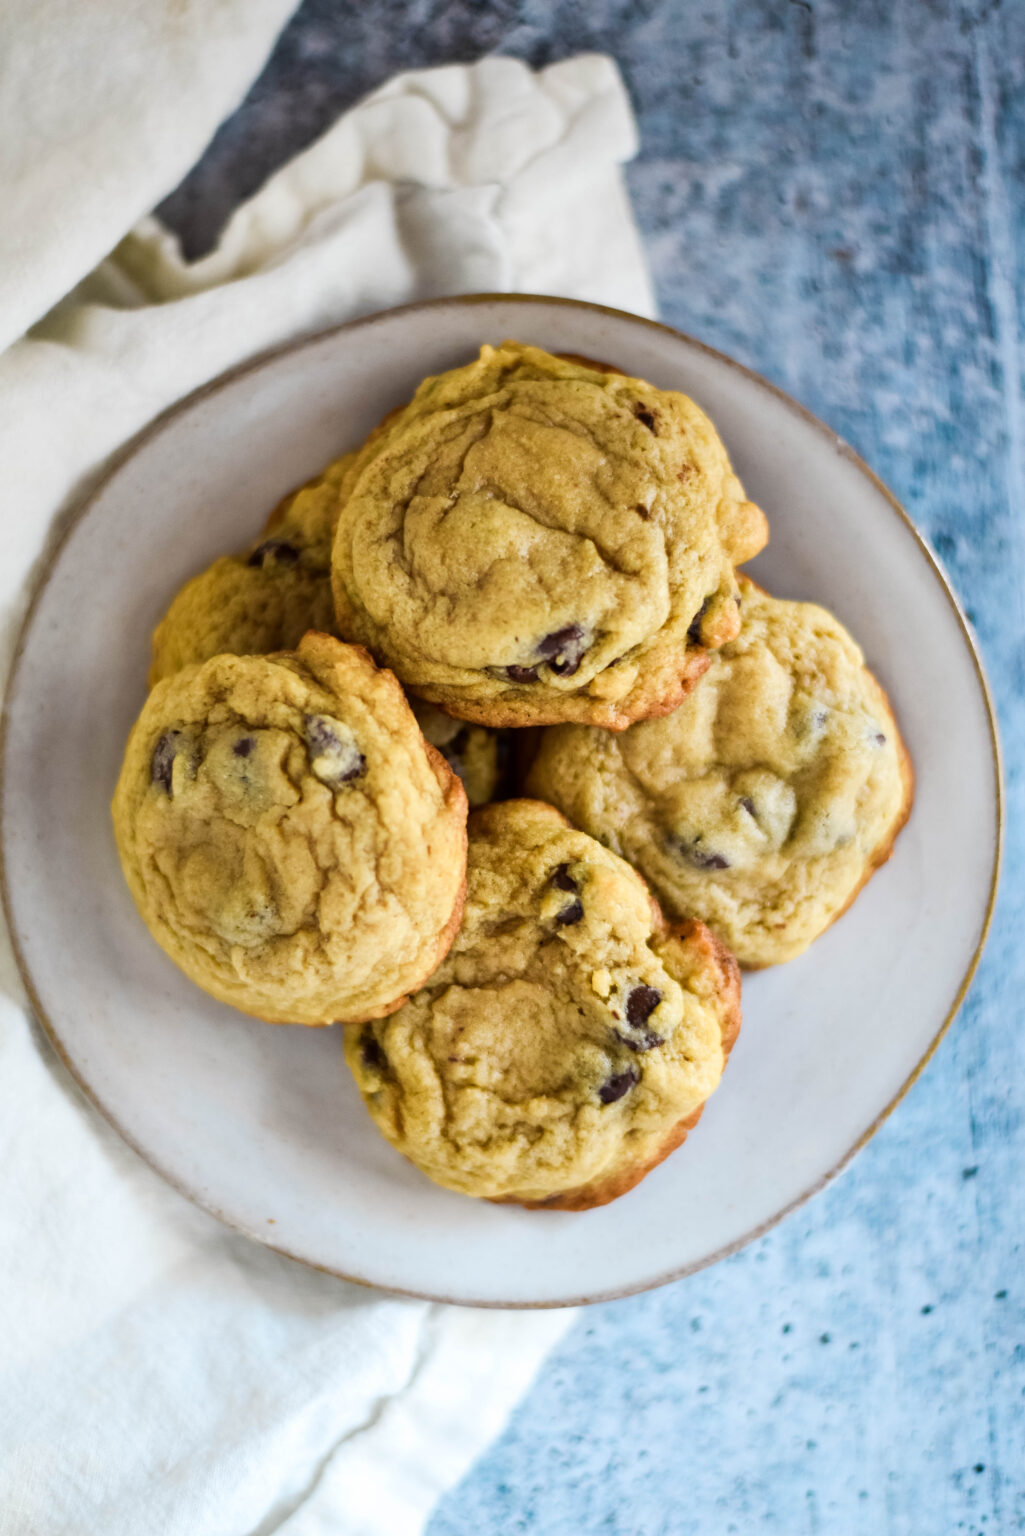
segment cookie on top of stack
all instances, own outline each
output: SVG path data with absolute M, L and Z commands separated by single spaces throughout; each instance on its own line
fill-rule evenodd
M 144 921 L 174 960 L 209 993 L 270 1022 L 345 1023 L 345 1055 L 373 1119 L 391 1143 L 435 1181 L 459 1192 L 536 1207 L 583 1210 L 622 1195 L 683 1140 L 720 1078 L 741 1021 L 738 962 L 751 968 L 793 958 L 842 912 L 890 850 L 911 806 L 912 769 L 886 698 L 845 629 L 818 607 L 772 599 L 735 570 L 768 540 L 766 517 L 746 497 L 712 423 L 691 400 L 600 364 L 509 341 L 421 385 L 411 401 L 276 509 L 260 538 L 187 582 L 155 631 L 150 695 L 130 740 L 113 810 L 122 864 Z
M 768 538 L 765 516 L 745 496 L 712 423 L 689 398 L 616 373 L 513 343 L 483 348 L 476 362 L 424 382 L 413 398 L 359 454 L 350 492 L 341 504 L 331 558 L 337 618 L 342 632 L 363 643 L 413 691 L 457 717 L 492 726 L 530 726 L 573 720 L 615 729 L 676 707 L 708 665 L 708 652 L 740 631 L 735 566 L 757 554 Z

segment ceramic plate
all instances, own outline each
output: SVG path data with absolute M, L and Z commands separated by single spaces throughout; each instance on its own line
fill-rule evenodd
M 484 296 L 411 306 L 315 337 L 239 370 L 184 402 L 137 441 L 85 506 L 53 560 L 27 622 L 7 704 L 3 755 L 2 824 L 7 912 L 38 1016 L 83 1089 L 139 1153 L 181 1191 L 233 1227 L 296 1258 L 376 1286 L 461 1303 L 526 1307 L 605 1298 L 656 1285 L 720 1258 L 761 1232 L 840 1170 L 909 1086 L 961 1001 L 981 948 L 993 901 L 1000 844 L 999 762 L 992 711 L 972 637 L 938 565 L 892 497 L 839 439 L 755 374 L 672 330 L 616 312 L 564 301 Z M 798 961 L 744 980 L 744 1028 L 722 1085 L 688 1143 L 618 1203 L 586 1214 L 535 1213 L 473 1201 L 436 1188 L 377 1136 L 343 1064 L 339 1029 L 271 1028 L 214 1003 L 182 976 L 145 932 L 120 874 L 108 809 L 125 739 L 144 696 L 150 632 L 181 582 L 216 556 L 250 540 L 277 499 L 361 437 L 424 376 L 468 360 L 483 340 L 510 337 L 609 360 L 631 373 L 691 394 L 715 419 L 748 491 L 769 513 L 772 544 L 750 571 L 777 595 L 822 601 L 853 630 L 891 697 L 917 768 L 917 801 L 893 857 L 842 920 Z

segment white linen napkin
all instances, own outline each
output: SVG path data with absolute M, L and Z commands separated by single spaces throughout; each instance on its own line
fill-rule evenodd
M 129 227 L 177 183 L 194 162 L 223 117 L 243 96 L 297 0 L 167 0 L 142 4 L 127 0 L 2 0 L 0 22 L 0 350 L 41 317 L 108 253 Z
M 216 252 L 189 267 L 171 235 L 147 217 L 95 271 L 88 270 L 139 213 L 166 193 L 259 65 L 289 5 L 281 0 L 173 0 L 142 6 L 107 0 L 15 0 L 3 23 L 14 49 L 0 64 L 0 341 L 35 327 L 0 353 L 0 611 L 5 665 L 37 560 L 65 511 L 100 473 L 106 459 L 163 408 L 237 361 L 294 335 L 399 302 L 457 291 L 519 289 L 587 297 L 650 314 L 653 300 L 618 168 L 635 150 L 633 118 L 614 64 L 590 55 L 535 73 L 508 59 L 401 75 L 364 101 L 234 215 Z M 5 931 L 0 953 L 0 1536 L 270 1536 L 411 1536 L 499 1429 L 571 1314 L 478 1312 L 386 1297 L 302 1268 L 229 1232 L 168 1189 L 82 1101 L 32 1027 Z M 28 79 L 40 83 L 45 140 L 37 156 L 18 124 Z M 68 21 L 79 62 L 94 73 L 76 97 L 53 30 Z M 77 288 L 41 321 L 59 291 Z

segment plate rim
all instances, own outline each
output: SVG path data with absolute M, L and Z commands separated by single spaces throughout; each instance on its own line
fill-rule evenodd
M 960 1009 L 977 970 L 991 927 L 1001 875 L 1006 816 L 1003 762 L 997 714 L 979 645 L 960 601 L 937 555 L 891 490 L 842 436 L 771 380 L 708 343 L 663 322 L 590 301 L 545 294 L 481 292 L 414 301 L 306 333 L 262 351 L 223 372 L 164 409 L 113 454 L 96 480 L 59 517 L 60 526 L 39 555 L 28 603 L 20 623 L 0 710 L 0 898 L 16 964 L 37 1025 L 81 1094 L 141 1160 L 180 1195 L 228 1228 L 303 1266 L 368 1289 L 429 1302 L 491 1310 L 545 1310 L 609 1302 L 657 1289 L 717 1264 L 758 1239 L 827 1187 L 845 1170 L 902 1101 L 928 1065 Z M 985 707 L 993 762 L 994 840 L 987 902 L 976 945 L 951 1004 L 926 1049 L 900 1087 L 848 1149 L 826 1172 L 764 1221 L 707 1256 L 644 1281 L 572 1298 L 523 1301 L 477 1300 L 382 1284 L 300 1255 L 238 1222 L 167 1169 L 120 1124 L 118 1117 L 77 1070 L 43 1005 L 21 945 L 6 867 L 8 812 L 7 772 L 9 731 L 17 699 L 19 673 L 40 602 L 67 540 L 125 464 L 178 416 L 245 376 L 314 345 L 396 315 L 446 307 L 494 304 L 550 304 L 607 316 L 658 331 L 718 361 L 764 389 L 820 435 L 870 483 L 906 527 L 952 609 L 972 661 Z

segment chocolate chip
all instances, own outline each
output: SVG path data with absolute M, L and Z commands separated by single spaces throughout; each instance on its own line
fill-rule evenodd
M 582 900 L 576 898 L 556 914 L 555 921 L 559 926 L 567 926 L 574 925 L 583 919 L 584 911 Z
M 304 719 L 304 732 L 314 774 L 323 782 L 333 787 L 352 781 L 364 773 L 366 766 L 366 758 L 359 749 L 351 730 L 341 722 L 323 715 L 306 715 Z
M 881 732 L 878 732 L 874 734 L 873 740 L 876 745 L 881 746 L 886 744 L 887 739 L 885 734 Z
M 577 671 L 587 647 L 584 641 L 584 631 L 581 625 L 574 623 L 544 637 L 537 645 L 537 652 L 548 664 L 552 672 L 560 676 L 571 676 Z
M 700 846 L 701 838 L 700 834 L 696 839 L 689 841 L 679 838 L 669 838 L 670 845 L 694 867 L 703 870 L 720 870 L 730 867 L 728 859 L 722 854 L 707 850 Z
M 387 1066 L 387 1058 L 372 1029 L 365 1029 L 361 1037 L 360 1044 L 361 1055 L 364 1066 L 371 1070 L 384 1073 Z
M 251 736 L 246 736 L 238 739 L 235 743 L 232 750 L 235 755 L 241 758 L 248 758 L 251 754 L 256 744 L 255 738 Z
M 701 644 L 701 626 L 703 619 L 707 613 L 711 602 L 711 597 L 706 597 L 690 625 L 687 632 L 689 640 L 696 644 Z
M 645 984 L 641 984 L 632 988 L 627 995 L 625 1007 L 627 1023 L 635 1033 L 630 1035 L 617 1031 L 617 1036 L 628 1048 L 637 1053 L 644 1052 L 664 1044 L 664 1037 L 652 1030 L 643 1028 L 663 998 L 660 990 Z
M 305 737 L 310 750 L 317 755 L 326 754 L 337 749 L 340 743 L 340 738 L 330 721 L 322 715 L 309 715 L 304 718 Z
M 561 926 L 574 925 L 583 919 L 584 911 L 583 905 L 579 897 L 575 897 L 556 914 L 555 923 Z M 551 877 L 551 884 L 558 890 L 569 893 L 576 893 L 579 889 L 577 881 L 570 875 L 568 863 L 563 863 L 556 868 Z
M 634 507 L 634 511 L 645 520 L 650 519 L 651 514 L 651 510 L 643 504 L 636 504 Z
M 617 1036 L 628 1048 L 636 1053 L 644 1052 L 664 1044 L 664 1038 L 653 1031 L 646 1031 L 631 1037 L 617 1031 Z
M 729 862 L 724 855 L 700 849 L 692 845 L 686 852 L 689 860 L 696 868 L 706 870 L 721 870 L 729 868 Z
M 299 559 L 299 550 L 285 539 L 273 538 L 262 543 L 253 550 L 246 561 L 249 566 L 263 568 L 271 561 L 283 564 L 293 564 Z
M 756 817 L 755 805 L 753 801 L 750 797 L 744 796 L 739 799 L 740 806 L 752 817 Z
M 173 764 L 179 750 L 184 733 L 178 730 L 169 730 L 161 735 L 154 748 L 151 760 L 151 782 L 160 785 L 169 796 L 172 790 Z
M 598 1091 L 598 1096 L 602 1103 L 609 1104 L 618 1101 L 640 1080 L 640 1071 L 635 1067 L 629 1067 L 623 1072 L 610 1076 Z
M 662 1000 L 662 994 L 660 990 L 644 984 L 631 988 L 626 1000 L 626 1011 L 627 1021 L 633 1029 L 642 1026 Z
M 636 402 L 634 409 L 634 415 L 648 430 L 657 436 L 656 422 L 656 418 L 653 412 L 644 406 L 641 402 Z
M 545 636 L 536 644 L 535 652 L 541 660 L 533 666 L 517 664 L 508 665 L 500 669 L 510 681 L 517 683 L 531 683 L 537 681 L 541 664 L 546 664 L 555 675 L 570 676 L 576 672 L 587 649 L 584 630 L 581 625 L 573 623 Z

